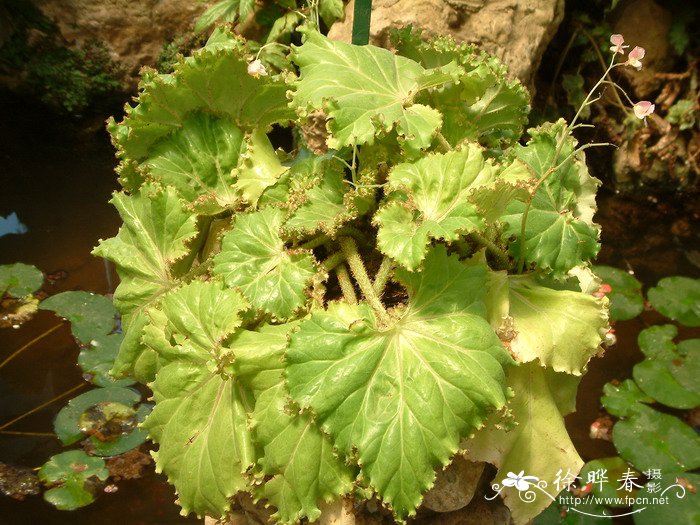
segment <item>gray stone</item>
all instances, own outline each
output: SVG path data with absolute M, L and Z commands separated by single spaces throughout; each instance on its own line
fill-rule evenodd
M 499 57 L 509 66 L 511 74 L 530 86 L 545 49 L 554 35 L 563 17 L 565 0 L 374 0 L 370 33 L 371 43 L 387 47 L 390 30 L 408 25 L 424 28 L 428 35 L 449 34 L 459 41 L 474 43 Z M 348 42 L 351 38 L 354 0 L 347 5 L 345 20 L 334 25 L 328 35 L 332 38 Z

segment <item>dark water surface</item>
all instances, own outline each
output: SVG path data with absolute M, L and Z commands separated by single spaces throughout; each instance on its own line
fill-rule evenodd
M 43 286 L 48 295 L 75 288 L 104 294 L 111 291 L 103 262 L 89 254 L 98 239 L 114 236 L 120 221 L 114 208 L 106 202 L 117 187 L 114 154 L 100 118 L 79 127 L 51 116 L 13 96 L 0 95 L 0 216 L 5 216 L 14 211 L 28 228 L 28 234 L 0 237 L 0 264 L 23 262 L 36 265 L 45 272 L 66 271 L 68 278 Z M 700 270 L 690 259 L 700 259 L 699 227 L 700 208 L 687 208 L 689 200 L 666 199 L 661 203 L 645 198 L 630 199 L 603 192 L 597 219 L 603 226 L 603 246 L 598 263 L 632 269 L 647 289 L 663 276 L 676 275 L 700 277 Z M 36 496 L 20 503 L 0 495 L 0 524 L 158 524 L 199 522 L 179 517 L 172 488 L 151 468 L 143 479 L 118 482 L 119 492 L 101 496 L 96 503 L 75 512 L 59 512 Z M 67 325 L 49 335 L 0 371 L 0 424 L 81 383 L 81 374 L 75 363 L 78 352 Z M 665 322 L 657 313 L 645 312 L 640 318 L 617 325 L 618 343 L 601 358 L 592 360 L 579 390 L 577 412 L 566 419 L 576 448 L 585 460 L 616 454 L 612 444 L 588 438 L 589 424 L 599 416 L 601 388 L 609 380 L 630 378 L 632 366 L 643 358 L 636 344 L 637 333 L 647 325 Z M 49 437 L 17 437 L 0 435 L 0 461 L 19 466 L 37 467 L 62 449 L 57 439 Z M 17 330 L 0 328 L 0 359 L 59 322 L 50 312 L 42 312 Z M 53 419 L 65 402 L 60 401 L 10 427 L 14 431 L 51 432 Z M 681 335 L 699 335 L 697 331 L 681 331 Z M 109 279 L 117 281 L 112 269 Z
M 61 120 L 14 96 L 0 93 L 0 217 L 14 211 L 28 228 L 27 234 L 0 237 L 0 264 L 22 262 L 35 265 L 46 273 L 63 270 L 68 276 L 52 285 L 46 281 L 43 290 L 50 294 L 77 289 L 103 293 L 110 291 L 103 261 L 89 254 L 99 239 L 113 236 L 121 223 L 116 210 L 106 202 L 118 185 L 113 170 L 116 160 L 101 118 L 80 126 Z M 118 493 L 100 496 L 94 504 L 72 512 L 57 511 L 37 495 L 19 503 L 0 494 L 0 524 L 16 525 L 30 524 L 71 525 L 94 524 L 117 525 L 199 523 L 196 519 L 181 519 L 172 488 L 151 467 L 143 479 L 120 481 Z M 69 324 L 43 339 L 0 370 L 0 425 L 84 381 L 76 363 L 78 348 L 71 336 Z M 63 450 L 58 439 L 50 437 L 25 437 L 0 435 L 0 461 L 16 466 L 39 467 L 52 455 Z M 40 311 L 36 317 L 16 330 L 9 328 L 0 329 L 0 360 L 60 321 L 50 312 Z M 66 402 L 67 397 L 13 425 L 8 430 L 52 433 L 55 415 Z M 112 269 L 110 279 L 117 282 Z

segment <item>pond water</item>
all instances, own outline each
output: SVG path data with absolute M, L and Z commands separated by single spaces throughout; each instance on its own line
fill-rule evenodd
M 120 221 L 114 208 L 106 202 L 117 187 L 114 152 L 100 118 L 79 127 L 46 113 L 13 96 L 0 94 L 0 112 L 4 117 L 0 125 L 0 217 L 15 212 L 28 229 L 27 234 L 0 236 L 0 264 L 23 262 L 33 264 L 47 273 L 65 271 L 66 278 L 44 285 L 48 294 L 77 289 L 107 294 L 117 275 L 89 253 L 99 239 L 114 236 Z M 699 257 L 700 208 L 689 199 L 666 198 L 662 201 L 646 198 L 628 199 L 603 190 L 597 219 L 603 226 L 603 247 L 598 262 L 634 270 L 647 289 L 664 275 L 700 276 Z M 96 503 L 74 512 L 59 512 L 36 496 L 20 503 L 0 495 L 0 514 L 2 523 L 103 524 L 201 523 L 196 519 L 180 518 L 171 487 L 150 469 L 142 479 L 118 482 L 118 493 L 100 497 Z M 80 371 L 75 364 L 78 352 L 67 325 L 45 338 L 0 371 L 0 422 L 7 421 L 82 382 Z M 567 425 L 578 450 L 585 460 L 616 454 L 611 444 L 588 437 L 589 424 L 599 416 L 601 388 L 608 380 L 629 378 L 632 365 L 643 358 L 636 345 L 636 334 L 647 325 L 663 321 L 657 313 L 645 312 L 641 317 L 617 326 L 618 343 L 601 358 L 593 360 L 579 390 L 578 411 L 567 418 Z M 61 449 L 57 439 L 49 437 L 23 437 L 0 435 L 0 461 L 19 466 L 37 467 Z M 0 330 L 0 358 L 5 356 L 59 322 L 50 312 L 42 312 L 17 330 Z M 66 401 L 60 401 L 12 426 L 12 430 L 51 432 L 54 417 Z M 699 335 L 686 330 L 682 334 Z

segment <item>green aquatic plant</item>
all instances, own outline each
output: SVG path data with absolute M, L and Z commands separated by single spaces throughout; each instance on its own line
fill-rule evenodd
M 558 503 L 535 520 L 537 525 L 579 522 L 592 513 L 600 524 L 612 523 L 611 516 L 632 514 L 635 525 L 649 525 L 671 520 L 681 523 L 696 523 L 700 518 L 700 496 L 697 492 L 700 477 L 696 472 L 700 465 L 700 437 L 691 425 L 693 420 L 690 414 L 700 408 L 700 390 L 697 379 L 700 375 L 700 339 L 686 339 L 675 343 L 679 333 L 677 325 L 666 324 L 647 327 L 639 333 L 637 343 L 645 358 L 633 367 L 632 378 L 608 383 L 604 386 L 600 404 L 614 420 L 610 429 L 601 419 L 592 424 L 592 437 L 603 437 L 612 441 L 619 456 L 596 459 L 587 463 L 578 476 L 578 489 L 572 491 L 581 500 L 573 504 L 560 496 Z M 666 277 L 648 291 L 651 305 L 665 315 L 687 326 L 694 326 L 695 318 L 688 312 L 696 302 L 693 298 L 700 280 L 686 277 Z M 636 303 L 643 300 L 640 283 L 626 272 L 612 267 L 594 267 L 613 289 L 608 295 L 611 302 L 610 312 L 618 312 L 618 320 L 630 320 L 641 312 Z M 625 476 L 634 481 L 633 486 L 623 484 Z
M 607 298 L 594 296 L 601 284 L 587 266 L 598 250 L 599 227 L 592 221 L 598 181 L 588 173 L 582 146 L 570 135 L 574 123 L 559 121 L 528 130 L 529 138 L 520 143 L 529 109 L 528 93 L 495 58 L 441 36 L 427 41 L 410 29 L 393 34 L 396 52 L 335 42 L 310 29 L 288 57 L 299 71 L 272 75 L 247 50 L 245 42 L 224 29 L 217 29 L 204 47 L 178 63 L 172 74 L 145 73 L 135 105 L 127 105 L 124 120 L 108 123 L 119 158 L 120 191 L 112 199 L 124 222 L 116 237 L 102 241 L 94 253 L 115 262 L 121 281 L 113 296 L 126 332 L 113 371 L 116 378 L 131 376 L 151 386 L 155 407 L 142 426 L 157 445 L 156 465 L 175 486 L 184 514 L 225 516 L 236 493 L 245 492 L 272 505 L 279 523 L 318 519 L 322 502 L 345 497 L 361 501 L 377 496 L 399 521 L 413 515 L 437 473 L 460 450 L 472 461 L 487 461 L 499 468 L 498 478 L 523 469 L 551 481 L 560 469 L 578 470 L 583 465 L 564 427 L 563 415 L 573 410 L 577 384 L 608 330 Z M 517 523 L 523 523 L 547 506 L 547 502 L 524 503 L 513 486 L 502 493 Z M 303 136 L 313 114 L 326 120 L 326 147 L 312 151 Z M 297 138 L 294 148 L 274 148 L 286 128 Z

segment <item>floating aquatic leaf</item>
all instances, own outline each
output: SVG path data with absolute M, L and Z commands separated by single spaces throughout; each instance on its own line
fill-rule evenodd
M 80 395 L 70 400 L 66 406 L 61 409 L 54 423 L 54 430 L 64 445 L 69 445 L 87 437 L 80 429 L 80 419 L 83 413 L 90 408 L 101 403 L 118 403 L 128 407 L 132 407 L 141 400 L 141 396 L 137 391 L 125 388 L 109 387 L 95 389 Z
M 111 333 L 114 329 L 116 321 L 117 311 L 112 303 L 107 297 L 97 294 L 81 291 L 67 291 L 52 296 L 40 303 L 40 309 L 53 311 L 58 315 L 70 321 L 73 335 L 80 342 L 87 345 L 96 338 Z
M 87 345 L 82 349 L 78 357 L 78 364 L 85 374 L 89 376 L 91 382 L 97 386 L 104 387 L 125 387 L 132 384 L 136 381 L 130 378 L 122 379 L 114 379 L 110 374 L 110 370 L 112 369 L 124 336 L 122 333 L 97 336 Z
M 102 459 L 89 456 L 81 450 L 74 450 L 55 455 L 41 467 L 38 474 L 41 481 L 51 488 L 44 493 L 44 499 L 60 510 L 73 510 L 87 505 L 95 501 L 95 495 L 90 489 L 87 483 L 93 477 L 101 481 L 105 481 L 109 474 Z
M 644 299 L 641 292 L 641 283 L 626 271 L 608 266 L 597 265 L 593 267 L 594 273 L 600 277 L 603 282 L 611 286 L 612 291 L 606 295 L 610 301 L 610 317 L 611 321 L 622 321 L 632 319 L 641 313 L 644 308 Z
M 43 273 L 34 266 L 21 263 L 6 265 L 0 265 L 0 298 L 6 294 L 16 298 L 22 298 L 27 296 L 38 290 L 42 286 L 44 279 Z
M 685 277 L 668 277 L 660 280 L 655 287 L 651 288 L 648 293 L 648 298 L 654 308 L 664 315 L 687 326 L 694 327 L 700 326 L 700 279 L 693 279 Z
M 658 411 L 641 404 L 636 404 L 630 417 L 617 422 L 613 428 L 613 442 L 620 455 L 641 471 L 652 469 L 660 469 L 665 472 L 691 471 L 700 467 L 700 438 L 692 428 L 678 418 Z
M 602 405 L 610 414 L 620 417 L 628 417 L 632 415 L 638 403 L 652 404 L 654 400 L 642 391 L 633 380 L 628 379 L 617 385 L 610 383 L 605 384 L 603 390 L 604 394 L 601 399 Z

